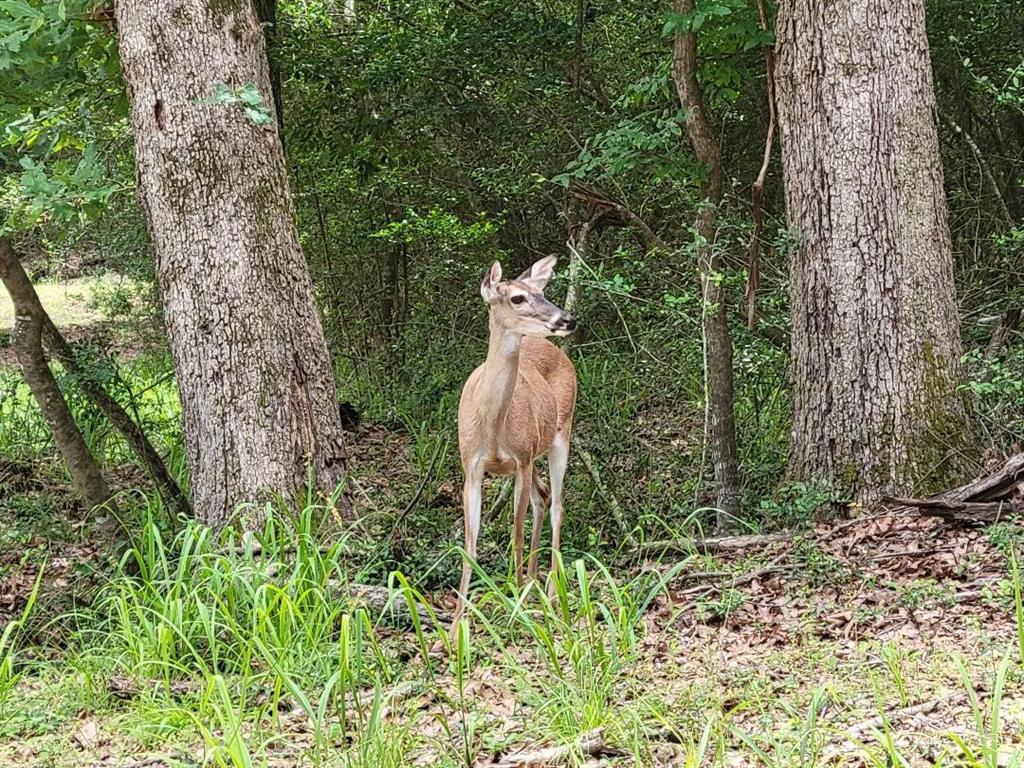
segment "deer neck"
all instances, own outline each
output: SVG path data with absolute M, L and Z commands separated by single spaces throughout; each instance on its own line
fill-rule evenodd
M 483 390 L 488 395 L 484 404 L 484 420 L 488 427 L 490 435 L 497 435 L 501 433 L 511 402 L 518 376 L 522 335 L 499 327 L 492 317 L 490 321 L 490 336 L 488 354 L 484 364 L 483 377 Z

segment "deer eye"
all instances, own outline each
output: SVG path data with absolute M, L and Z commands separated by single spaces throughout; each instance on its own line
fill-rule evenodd
M 511 303 L 518 305 L 523 303 L 526 299 L 525 295 L 517 294 L 510 298 Z

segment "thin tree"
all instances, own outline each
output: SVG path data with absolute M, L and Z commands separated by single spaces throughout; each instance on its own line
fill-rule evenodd
M 0 236 L 0 280 L 6 287 L 15 309 L 15 320 L 11 335 L 11 343 L 25 379 L 42 414 L 50 428 L 56 446 L 64 461 L 72 480 L 76 492 L 90 509 L 104 508 L 109 512 L 117 511 L 111 504 L 111 492 L 98 462 L 90 451 L 48 363 L 43 348 L 44 319 L 39 310 L 38 299 L 8 239 Z M 104 533 L 112 533 L 117 526 L 113 514 L 102 515 Z
M 66 372 L 72 376 L 83 394 L 91 400 L 120 434 L 141 465 L 151 477 L 166 505 L 181 515 L 191 515 L 191 508 L 180 487 L 168 471 L 162 459 L 142 429 L 107 390 L 90 369 L 89 361 L 82 359 L 81 353 L 68 342 L 47 313 L 18 256 L 7 238 L 0 237 L 0 279 L 7 288 L 17 315 L 39 325 L 41 342 L 51 357 L 59 362 Z M 110 493 L 91 480 L 89 485 L 98 489 L 98 498 Z M 38 353 L 31 347 L 33 357 Z
M 777 22 L 777 91 L 788 221 L 795 244 L 790 260 L 794 421 L 790 472 L 796 479 L 824 482 L 867 503 L 885 494 L 935 489 L 959 474 L 974 450 L 972 424 L 964 399 L 959 393 L 961 351 L 951 249 L 923 0 L 895 0 L 882 8 L 866 0 L 783 0 Z
M 309 483 L 324 493 L 334 491 L 345 477 L 346 457 L 331 365 L 307 267 L 299 242 L 285 161 L 273 107 L 264 35 L 251 2 L 215 0 L 170 0 L 165 3 L 121 0 L 116 7 L 121 60 L 130 102 L 139 189 L 151 237 L 159 289 L 181 397 L 195 513 L 200 520 L 216 525 L 226 523 L 239 503 L 280 497 L 291 499 Z
M 697 37 L 691 27 L 674 35 L 673 77 L 680 101 L 686 113 L 686 128 L 689 142 L 697 159 L 705 166 L 706 174 L 700 189 L 700 201 L 693 226 L 703 302 L 702 320 L 706 362 L 705 369 L 709 437 L 715 474 L 719 529 L 733 528 L 740 519 L 738 468 L 734 415 L 732 344 L 726 311 L 725 294 L 718 274 L 720 267 L 716 249 L 717 215 L 723 192 L 723 172 L 720 148 L 712 127 L 697 78 Z M 675 9 L 680 16 L 689 17 L 694 11 L 694 0 L 676 0 Z

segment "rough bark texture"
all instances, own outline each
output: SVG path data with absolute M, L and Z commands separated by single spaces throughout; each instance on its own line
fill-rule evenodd
M 8 240 L 0 236 L 0 279 L 7 289 L 15 309 L 15 320 L 11 335 L 11 342 L 25 379 L 52 433 L 57 447 L 70 473 L 76 492 L 91 509 L 106 505 L 112 496 L 98 463 L 91 454 L 46 360 L 42 345 L 43 324 L 41 317 L 33 310 L 39 301 Z
M 289 499 L 310 480 L 319 490 L 333 491 L 345 475 L 345 453 L 331 366 L 305 260 L 299 245 L 284 158 L 276 122 L 258 126 L 237 103 L 210 103 L 219 83 L 234 90 L 255 85 L 270 111 L 271 89 L 263 35 L 250 0 L 119 0 L 117 7 L 120 53 L 131 106 L 139 189 L 152 239 L 158 282 L 180 390 L 196 517 L 210 524 L 224 524 L 239 503 L 279 495 Z
M 680 101 L 687 113 L 687 134 L 694 153 L 705 167 L 707 174 L 701 188 L 702 201 L 694 225 L 698 241 L 697 250 L 704 304 L 703 329 L 706 351 L 706 372 L 709 406 L 709 425 L 711 449 L 715 475 L 719 530 L 733 528 L 739 522 L 740 500 L 733 406 L 733 381 L 731 336 L 727 318 L 724 292 L 715 274 L 719 268 L 715 250 L 717 209 L 722 197 L 723 177 L 720 148 L 714 135 L 697 78 L 696 35 L 690 32 L 676 34 L 674 42 L 673 76 Z M 676 0 L 676 11 L 684 16 L 693 13 L 693 0 Z
M 790 262 L 794 409 L 791 474 L 801 480 L 824 480 L 868 503 L 887 493 L 900 494 L 944 486 L 959 470 L 973 446 L 971 423 L 964 401 L 958 395 L 960 343 L 952 263 L 923 0 L 838 0 L 824 5 L 814 0 L 784 0 L 777 20 L 777 94 L 789 225 L 797 243 Z

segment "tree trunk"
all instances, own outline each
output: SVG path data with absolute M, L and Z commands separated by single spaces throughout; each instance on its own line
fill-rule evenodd
M 258 19 L 263 29 L 271 84 L 271 88 L 279 132 L 283 133 L 283 108 L 282 81 L 279 61 L 276 49 L 277 45 L 277 0 L 253 0 Z
M 951 254 L 923 0 L 897 0 L 884 6 L 864 0 L 840 0 L 824 5 L 814 0 L 783 0 L 777 22 L 777 89 L 788 220 L 797 245 L 790 259 L 794 417 L 790 470 L 795 479 L 826 482 L 864 502 L 944 486 L 960 472 L 973 449 L 973 430 L 967 407 L 957 390 L 961 349 Z
M 42 338 L 51 355 L 59 361 L 65 370 L 74 376 L 76 382 L 83 392 L 103 413 L 120 434 L 155 483 L 165 503 L 179 514 L 191 516 L 191 508 L 177 483 L 169 474 L 163 461 L 142 430 L 116 400 L 85 369 L 72 348 L 48 315 L 23 267 L 6 238 L 0 238 L 0 275 L 19 311 L 39 322 Z
M 334 491 L 344 476 L 346 459 L 332 370 L 307 267 L 298 242 L 288 177 L 276 122 L 269 119 L 271 88 L 262 30 L 249 0 L 168 0 L 164 3 L 120 0 L 117 5 L 120 53 L 131 106 L 139 191 L 146 214 L 156 259 L 156 272 L 181 396 L 195 512 L 199 519 L 214 526 L 226 523 L 239 503 L 281 497 L 289 501 L 310 482 L 321 491 Z M 256 113 L 234 100 L 253 85 L 263 97 Z
M 703 302 L 703 332 L 706 358 L 705 373 L 710 443 L 715 475 L 719 531 L 734 528 L 740 519 L 740 496 L 734 418 L 731 336 L 726 313 L 725 294 L 718 276 L 719 265 L 715 250 L 717 209 L 722 197 L 723 175 L 720 150 L 705 107 L 696 72 L 696 35 L 692 32 L 675 34 L 673 76 L 680 101 L 687 113 L 686 127 L 689 141 L 696 157 L 706 168 L 706 176 L 701 188 L 701 199 L 694 226 Z M 676 0 L 676 11 L 685 16 L 694 12 L 694 0 Z
M 25 379 L 53 435 L 55 443 L 67 467 L 77 493 L 91 510 L 108 505 L 112 495 L 97 461 L 92 455 L 45 358 L 42 345 L 43 321 L 34 310 L 33 300 L 36 296 L 7 238 L 0 237 L 0 279 L 6 287 L 15 309 L 15 320 L 11 335 L 11 342 Z M 108 533 L 112 531 L 116 522 L 112 515 L 107 515 L 105 529 Z

